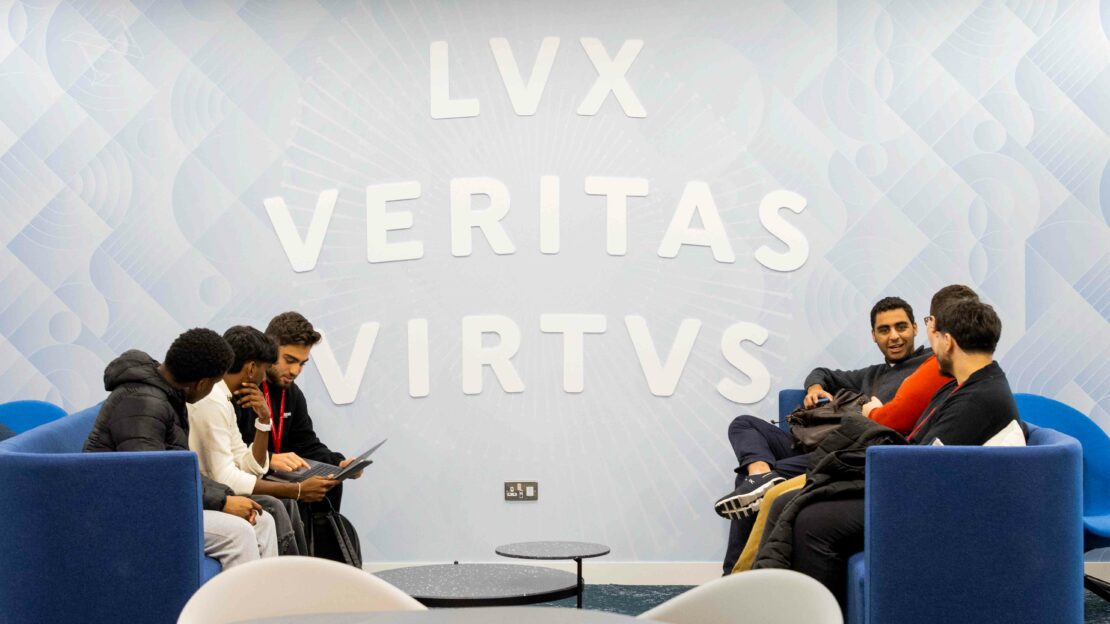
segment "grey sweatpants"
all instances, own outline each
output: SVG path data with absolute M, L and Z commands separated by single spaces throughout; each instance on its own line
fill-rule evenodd
M 265 557 L 273 557 L 278 555 L 276 532 L 273 517 L 264 511 L 259 513 L 253 526 L 242 518 L 223 512 L 211 510 L 203 510 L 204 538 L 204 554 L 218 560 L 224 570 L 237 565 Z

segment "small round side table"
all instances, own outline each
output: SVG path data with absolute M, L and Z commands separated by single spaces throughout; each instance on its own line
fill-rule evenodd
M 495 550 L 496 554 L 512 558 L 540 560 L 575 560 L 577 567 L 577 608 L 581 609 L 584 584 L 582 573 L 582 559 L 603 556 L 610 552 L 609 547 L 602 544 L 570 541 L 535 541 L 514 543 L 498 546 Z

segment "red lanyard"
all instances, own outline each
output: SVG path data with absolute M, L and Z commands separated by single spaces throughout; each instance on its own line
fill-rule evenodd
M 940 402 L 926 417 L 921 420 L 907 438 L 907 441 L 913 439 L 918 432 L 947 401 L 955 392 L 963 386 L 957 385 L 955 389 Z
M 267 403 L 269 409 L 271 413 L 272 424 L 271 434 L 273 441 L 275 453 L 281 453 L 281 444 L 283 433 L 283 429 L 285 418 L 285 388 L 282 389 L 280 408 L 280 412 L 275 416 L 268 387 L 268 383 L 263 383 L 263 390 Z

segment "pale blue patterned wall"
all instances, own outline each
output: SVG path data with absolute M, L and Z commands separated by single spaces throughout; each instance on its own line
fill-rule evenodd
M 1110 6 L 1092 1 L 734 2 L 216 2 L 0 1 L 0 399 L 43 398 L 76 410 L 100 400 L 103 365 L 123 349 L 142 347 L 157 357 L 184 327 L 264 323 L 274 312 L 297 308 L 327 332 L 344 371 L 362 322 L 382 325 L 354 404 L 334 406 L 315 366 L 302 378 L 323 438 L 347 452 L 388 434 L 378 463 L 346 496 L 368 560 L 490 559 L 497 543 L 536 538 L 605 541 L 620 560 L 714 560 L 723 548 L 725 526 L 709 507 L 732 483 L 726 423 L 744 410 L 770 417 L 777 388 L 796 386 L 814 364 L 856 367 L 878 359 L 867 333 L 867 309 L 883 294 L 901 294 L 924 315 L 931 292 L 950 282 L 968 283 L 998 308 L 1006 326 L 999 356 L 1015 390 L 1037 392 L 1069 402 L 1110 430 L 1110 44 Z M 505 226 L 517 253 L 496 257 L 480 237 L 470 258 L 450 254 L 449 180 L 467 176 L 497 177 L 513 194 Z M 474 314 L 504 314 L 522 328 L 521 348 L 514 360 L 527 389 L 506 395 L 487 371 L 481 396 L 461 392 L 460 321 Z M 423 197 L 390 208 L 412 211 L 416 226 L 389 239 L 424 241 L 423 259 L 379 265 L 366 262 L 366 185 L 419 180 Z M 738 259 L 718 264 L 704 247 L 684 247 L 675 260 L 655 253 L 687 181 L 708 182 Z M 682 319 L 699 318 L 703 326 L 675 394 L 663 399 L 650 394 L 623 323 L 626 314 L 644 316 L 663 357 Z M 645 42 L 627 77 L 648 113 L 629 119 L 611 95 L 595 117 L 574 114 L 595 76 L 579 38 L 598 37 L 612 56 L 628 38 Z M 264 198 L 283 196 L 303 233 L 320 191 L 339 188 L 339 203 L 315 271 L 294 273 L 262 206 Z M 809 207 L 786 219 L 804 231 L 812 251 L 804 267 L 788 274 L 767 270 L 752 258 L 756 247 L 782 245 L 760 225 L 757 207 L 762 196 L 779 188 L 803 194 Z M 723 376 L 746 382 L 721 356 L 720 333 L 739 320 L 767 328 L 767 343 L 748 350 L 770 370 L 772 396 L 749 408 L 730 403 L 714 389 Z M 526 73 L 544 36 L 560 37 L 559 52 L 536 116 L 515 116 L 490 53 L 489 38 L 506 37 Z M 602 313 L 608 331 L 586 337 L 585 392 L 562 392 L 562 342 L 538 329 L 541 313 Z M 587 175 L 649 179 L 650 196 L 629 200 L 627 256 L 606 255 L 604 199 L 582 192 Z M 429 115 L 429 45 L 449 42 L 452 96 L 480 99 L 480 117 L 436 120 Z M 408 397 L 406 320 L 429 319 L 431 394 L 418 400 Z M 561 177 L 562 251 L 539 253 L 539 178 L 545 174 Z M 501 480 L 540 480 L 541 502 L 514 506 L 500 501 Z

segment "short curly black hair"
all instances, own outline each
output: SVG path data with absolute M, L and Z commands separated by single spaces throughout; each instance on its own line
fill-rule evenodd
M 240 372 L 248 361 L 252 361 L 269 364 L 277 363 L 278 349 L 273 339 L 257 329 L 249 326 L 237 325 L 226 330 L 222 337 L 233 349 L 234 357 L 228 371 L 235 373 Z
M 234 357 L 232 349 L 220 335 L 210 329 L 202 328 L 192 328 L 183 333 L 174 340 L 166 354 L 164 363 L 175 381 L 182 383 L 189 383 L 221 376 L 226 373 Z
M 877 302 L 870 311 L 870 327 L 874 330 L 876 318 L 879 313 L 901 309 L 905 311 L 911 322 L 916 325 L 914 319 L 912 307 L 904 300 L 898 297 L 885 297 Z
M 294 311 L 290 311 L 279 314 L 272 319 L 264 332 L 273 339 L 279 346 L 286 345 L 298 345 L 308 347 L 314 346 L 321 338 L 321 334 L 315 330 L 312 324 L 302 315 Z

